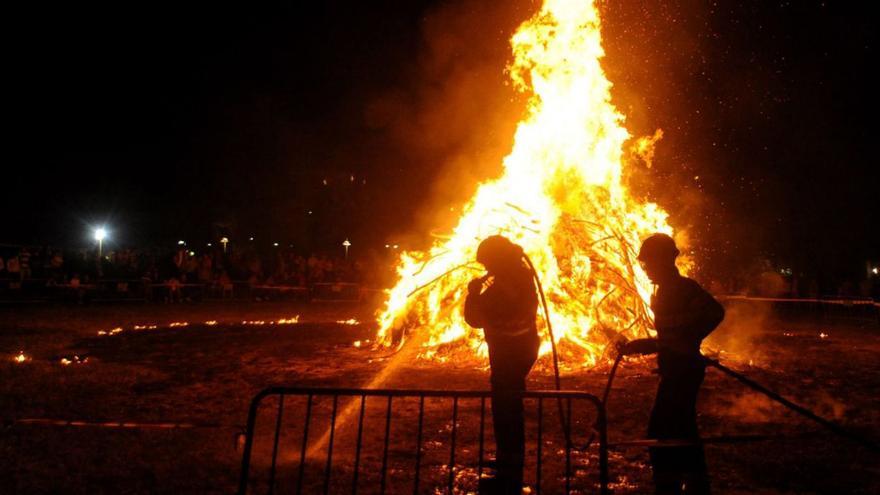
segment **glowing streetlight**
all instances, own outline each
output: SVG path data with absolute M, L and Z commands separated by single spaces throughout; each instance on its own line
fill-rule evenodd
M 102 248 L 103 240 L 107 237 L 107 232 L 105 228 L 101 227 L 95 229 L 94 233 L 94 237 L 98 244 L 98 252 L 99 258 L 102 257 Z
M 344 246 L 345 252 L 345 257 L 347 260 L 348 256 L 349 248 L 352 244 L 351 243 L 347 238 L 342 244 Z
M 230 240 L 226 237 L 222 237 L 224 238 L 221 238 L 220 242 L 223 246 L 223 249 L 225 255 L 227 251 L 227 245 L 229 241 Z
M 186 245 L 186 242 L 183 240 L 179 240 L 177 244 L 180 246 L 182 246 Z

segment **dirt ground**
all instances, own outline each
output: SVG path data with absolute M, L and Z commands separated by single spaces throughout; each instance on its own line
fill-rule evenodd
M 242 451 L 239 437 L 252 396 L 269 385 L 459 389 L 485 389 L 488 375 L 484 367 L 465 362 L 430 363 L 370 349 L 373 308 L 366 305 L 266 303 L 205 303 L 189 305 L 44 306 L 0 308 L 0 441 L 0 493 L 233 493 L 237 485 Z M 862 435 L 880 441 L 880 330 L 876 322 L 780 317 L 739 305 L 706 345 L 737 370 Z M 708 370 L 700 401 L 700 424 L 703 437 L 755 434 L 779 437 L 754 443 L 708 445 L 706 452 L 715 493 L 880 493 L 880 463 L 877 454 L 826 432 L 714 370 Z M 649 359 L 622 364 L 608 403 L 610 442 L 642 438 L 657 380 Z M 388 493 L 411 492 L 414 438 L 418 401 L 398 400 L 390 429 Z M 426 405 L 422 484 L 427 494 L 446 479 L 451 404 L 430 400 Z M 480 401 L 461 402 L 457 421 L 460 455 L 456 461 L 456 484 L 463 494 L 474 487 Z M 377 491 L 384 424 L 384 399 L 370 399 L 366 411 L 360 485 L 364 493 Z M 278 471 L 279 492 L 294 492 L 304 404 L 292 399 L 285 404 Z M 612 449 L 610 471 L 615 493 L 651 493 L 646 451 L 640 448 Z M 348 401 L 339 402 L 339 426 L 330 492 L 351 492 L 350 442 L 355 430 Z M 559 439 L 554 437 L 555 403 L 545 404 L 544 479 L 551 482 L 545 493 L 560 491 Z M 261 412 L 253 478 L 264 479 L 276 404 L 272 399 Z M 601 395 L 609 366 L 566 372 L 562 386 Z M 595 447 L 573 459 L 582 494 L 595 488 Z M 327 442 L 310 451 L 304 493 L 319 488 Z M 329 400 L 314 404 L 312 445 L 326 429 Z M 543 365 L 530 375 L 530 389 L 551 389 L 553 380 Z M 72 427 L 20 421 L 30 419 L 75 420 L 89 423 Z M 576 433 L 586 434 L 591 421 L 587 410 L 576 424 Z M 93 423 L 121 421 L 149 426 L 109 427 Z M 297 324 L 255 324 L 298 316 Z M 162 423 L 185 423 L 196 427 L 159 428 Z M 534 404 L 530 403 L 527 422 L 535 426 Z M 167 326 L 174 322 L 189 322 L 189 326 Z M 375 379 L 385 369 L 384 380 Z

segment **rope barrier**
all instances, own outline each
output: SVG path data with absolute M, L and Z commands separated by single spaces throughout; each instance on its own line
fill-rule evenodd
M 769 302 L 811 303 L 828 304 L 833 305 L 874 306 L 880 308 L 880 302 L 865 298 L 861 299 L 834 299 L 812 298 L 781 298 L 761 297 L 738 295 L 718 295 L 719 298 L 727 300 L 741 300 L 746 301 Z

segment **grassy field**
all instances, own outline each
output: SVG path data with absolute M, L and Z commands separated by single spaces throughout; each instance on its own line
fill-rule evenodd
M 365 341 L 373 337 L 372 308 L 358 305 L 234 304 L 203 303 L 196 305 L 35 306 L 0 309 L 0 415 L 7 424 L 0 432 L 0 492 L 7 493 L 232 493 L 237 485 L 242 450 L 237 434 L 245 423 L 250 398 L 268 385 L 468 389 L 485 389 L 488 371 L 470 362 L 435 363 L 371 348 Z M 777 320 L 742 308 L 732 312 L 707 347 L 726 350 L 721 359 L 762 383 L 868 437 L 880 439 L 880 332 L 874 323 Z M 700 398 L 700 420 L 702 435 L 745 434 L 785 435 L 785 439 L 706 447 L 715 493 L 880 493 L 880 469 L 877 455 L 830 435 L 711 369 Z M 650 360 L 623 364 L 608 405 L 611 442 L 643 436 L 656 382 Z M 387 484 L 389 493 L 411 492 L 418 400 L 402 399 L 394 405 Z M 451 403 L 427 401 L 421 477 L 426 494 L 446 481 L 451 424 Z M 463 493 L 474 488 L 480 402 L 461 402 L 458 418 L 456 484 Z M 377 491 L 381 465 L 385 402 L 372 398 L 367 407 L 359 485 L 365 493 Z M 296 480 L 304 404 L 292 399 L 285 404 L 278 473 L 280 492 L 291 492 Z M 616 493 L 650 493 L 650 474 L 644 449 L 612 450 L 611 473 Z M 356 413 L 339 419 L 330 491 L 350 493 Z M 320 487 L 327 442 L 315 444 L 328 425 L 330 402 L 315 403 L 305 493 Z M 545 404 L 545 493 L 559 493 L 559 439 L 554 404 Z M 254 479 L 265 479 L 276 402 L 272 398 L 260 417 L 254 465 Z M 609 371 L 604 365 L 592 370 L 574 370 L 563 376 L 564 387 L 600 394 Z M 24 419 L 59 419 L 91 422 L 188 423 L 192 428 L 65 426 L 20 423 Z M 595 450 L 575 455 L 578 492 L 591 491 L 596 477 Z M 531 389 L 552 389 L 552 379 L 544 365 L 530 375 Z M 593 417 L 586 407 L 578 417 L 576 432 L 585 435 Z M 299 315 L 296 325 L 241 324 L 245 322 L 272 321 Z M 531 403 L 527 418 L 533 435 L 536 413 Z M 348 401 L 341 401 L 339 412 L 347 411 Z M 172 323 L 189 322 L 188 326 L 167 327 Z M 340 323 L 353 318 L 362 324 Z M 15 359 L 23 351 L 24 363 Z

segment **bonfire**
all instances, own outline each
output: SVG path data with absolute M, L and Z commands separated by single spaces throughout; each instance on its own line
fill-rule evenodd
M 650 160 L 655 143 L 663 134 L 634 139 L 624 126 L 625 118 L 611 102 L 611 83 L 601 68 L 602 48 L 599 12 L 592 1 L 546 0 L 540 11 L 521 25 L 511 39 L 513 58 L 506 71 L 516 89 L 529 95 L 526 112 L 516 128 L 512 150 L 504 159 L 502 176 L 484 181 L 464 207 L 452 234 L 436 240 L 428 250 L 401 253 L 397 269 L 399 277 L 378 317 L 377 343 L 387 346 L 418 345 L 422 357 L 442 361 L 467 356 L 480 357 L 486 354 L 481 333 L 466 324 L 461 313 L 468 280 L 483 273 L 474 260 L 478 241 L 499 233 L 522 245 L 543 283 L 561 361 L 570 366 L 592 366 L 601 358 L 608 343 L 620 337 L 646 336 L 651 331 L 650 282 L 634 258 L 641 239 L 654 232 L 673 233 L 664 210 L 655 204 L 637 199 L 625 186 L 625 168 L 640 160 Z M 548 332 L 543 331 L 542 355 L 550 351 Z

